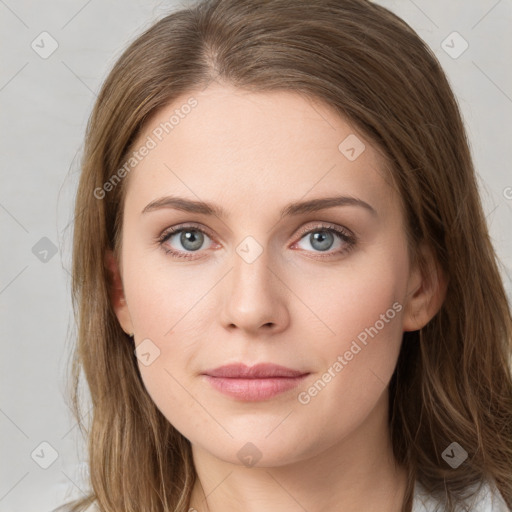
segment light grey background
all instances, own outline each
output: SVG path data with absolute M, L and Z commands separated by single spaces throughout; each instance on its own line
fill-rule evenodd
M 1 158 L 0 223 L 2 236 L 0 268 L 1 359 L 0 428 L 1 435 L 0 512 L 49 511 L 71 496 L 79 496 L 85 485 L 82 480 L 86 465 L 81 461 L 78 430 L 64 401 L 66 368 L 74 331 L 69 288 L 72 206 L 79 169 L 78 165 L 85 125 L 102 80 L 127 43 L 155 20 L 176 6 L 177 2 L 101 0 L 44 1 L 0 0 L 1 53 L 0 88 Z M 448 75 L 462 109 L 481 186 L 481 192 L 492 238 L 503 265 L 503 278 L 510 298 L 512 259 L 510 228 L 512 209 L 511 137 L 512 97 L 512 0 L 447 1 L 443 0 L 382 0 L 378 1 L 406 20 L 433 49 Z M 59 455 L 46 470 L 39 466 L 52 462 L 52 449 L 39 443 L 48 442 Z M 45 59 L 39 55 L 50 50 L 53 38 L 59 47 Z M 452 56 L 463 48 L 464 40 L 470 45 L 457 59 Z

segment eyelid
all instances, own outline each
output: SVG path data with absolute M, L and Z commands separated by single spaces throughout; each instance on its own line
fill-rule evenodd
M 351 230 L 345 227 L 334 224 L 327 221 L 316 221 L 316 224 L 312 226 L 306 226 L 300 229 L 295 236 L 301 236 L 315 229 L 326 229 L 330 228 L 336 230 L 341 231 L 351 238 L 357 239 L 356 234 Z M 215 235 L 213 235 L 212 231 L 200 224 L 195 222 L 186 222 L 163 230 L 162 233 L 156 238 L 160 239 L 171 233 L 173 233 L 182 229 L 190 228 L 194 228 L 207 234 L 210 238 L 215 239 Z
M 316 221 L 315 225 L 310 224 L 301 228 L 293 237 L 298 239 L 292 243 L 291 246 L 295 245 L 307 234 L 311 232 L 323 230 L 333 232 L 337 235 L 349 245 L 347 248 L 341 251 L 329 252 L 323 255 L 319 251 L 318 258 L 340 255 L 351 249 L 358 241 L 359 237 L 347 228 L 325 221 Z M 193 222 L 185 222 L 164 230 L 157 238 L 159 245 L 163 246 L 166 240 L 175 234 L 187 229 L 193 229 L 205 234 L 216 243 L 218 244 L 215 237 L 209 229 L 199 223 Z M 167 253 L 182 253 L 193 256 L 194 252 L 170 250 L 164 249 Z M 186 256 L 181 256 L 186 259 L 192 259 Z
M 206 234 L 211 238 L 214 239 L 215 237 L 209 229 L 202 225 L 198 223 L 192 222 L 186 222 L 181 224 L 167 228 L 158 236 L 158 240 L 164 238 L 168 235 L 184 229 L 191 228 L 195 229 Z
M 332 230 L 336 232 L 345 236 L 349 240 L 354 243 L 357 241 L 357 236 L 350 230 L 342 226 L 340 226 L 327 222 L 323 222 L 319 221 L 316 225 L 302 228 L 297 234 L 296 236 L 299 236 L 301 239 L 304 235 L 314 231 L 324 230 L 328 231 Z

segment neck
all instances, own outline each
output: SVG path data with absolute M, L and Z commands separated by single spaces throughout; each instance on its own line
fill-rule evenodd
M 362 510 L 378 510 L 382 512 L 400 512 L 404 498 L 407 478 L 405 469 L 396 465 L 392 450 L 387 419 L 387 393 L 383 393 L 377 405 L 364 422 L 350 434 L 320 453 L 314 453 L 310 458 L 298 460 L 284 465 L 271 467 L 244 467 L 220 460 L 196 445 L 192 445 L 194 463 L 198 477 L 191 496 L 190 507 L 198 512 L 266 512 L 273 509 L 282 512 L 296 512 L 300 511 L 319 512 L 338 510 L 345 512 L 358 512 Z

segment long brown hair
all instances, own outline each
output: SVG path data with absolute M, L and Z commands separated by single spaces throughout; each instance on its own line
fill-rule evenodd
M 428 244 L 448 280 L 445 300 L 438 314 L 421 330 L 404 333 L 400 355 L 390 386 L 390 427 L 395 458 L 408 469 L 408 485 L 402 511 L 409 512 L 416 480 L 451 510 L 473 487 L 485 480 L 495 483 L 508 505 L 512 508 L 512 319 L 478 193 L 474 169 L 459 108 L 445 76 L 432 51 L 405 22 L 381 6 L 362 0 L 206 0 L 172 13 L 158 21 L 130 45 L 116 63 L 102 87 L 88 125 L 75 211 L 72 274 L 73 305 L 78 326 L 73 372 L 76 393 L 82 368 L 92 397 L 92 419 L 88 432 L 92 496 L 77 503 L 73 510 L 79 510 L 94 499 L 104 512 L 186 512 L 196 477 L 189 442 L 164 418 L 147 393 L 139 373 L 132 340 L 121 330 L 110 300 L 110 274 L 104 262 L 106 250 L 112 249 L 118 258 L 126 178 L 116 181 L 114 186 L 104 187 L 128 160 L 134 142 L 153 114 L 179 96 L 205 87 L 214 80 L 251 91 L 290 90 L 324 102 L 357 127 L 384 155 L 403 202 L 410 250 L 421 263 L 420 243 Z M 468 459 L 456 469 L 449 467 L 441 454 L 454 441 L 468 451 Z M 76 414 L 80 425 L 79 402 L 75 393 Z

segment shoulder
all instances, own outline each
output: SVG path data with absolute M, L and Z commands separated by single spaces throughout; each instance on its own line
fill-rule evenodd
M 476 489 L 477 491 L 472 497 L 463 503 L 470 510 L 476 512 L 512 512 L 505 503 L 502 496 L 496 487 L 485 481 L 480 487 Z M 438 501 L 428 494 L 420 483 L 416 481 L 413 503 L 412 512 L 436 512 L 442 510 Z

